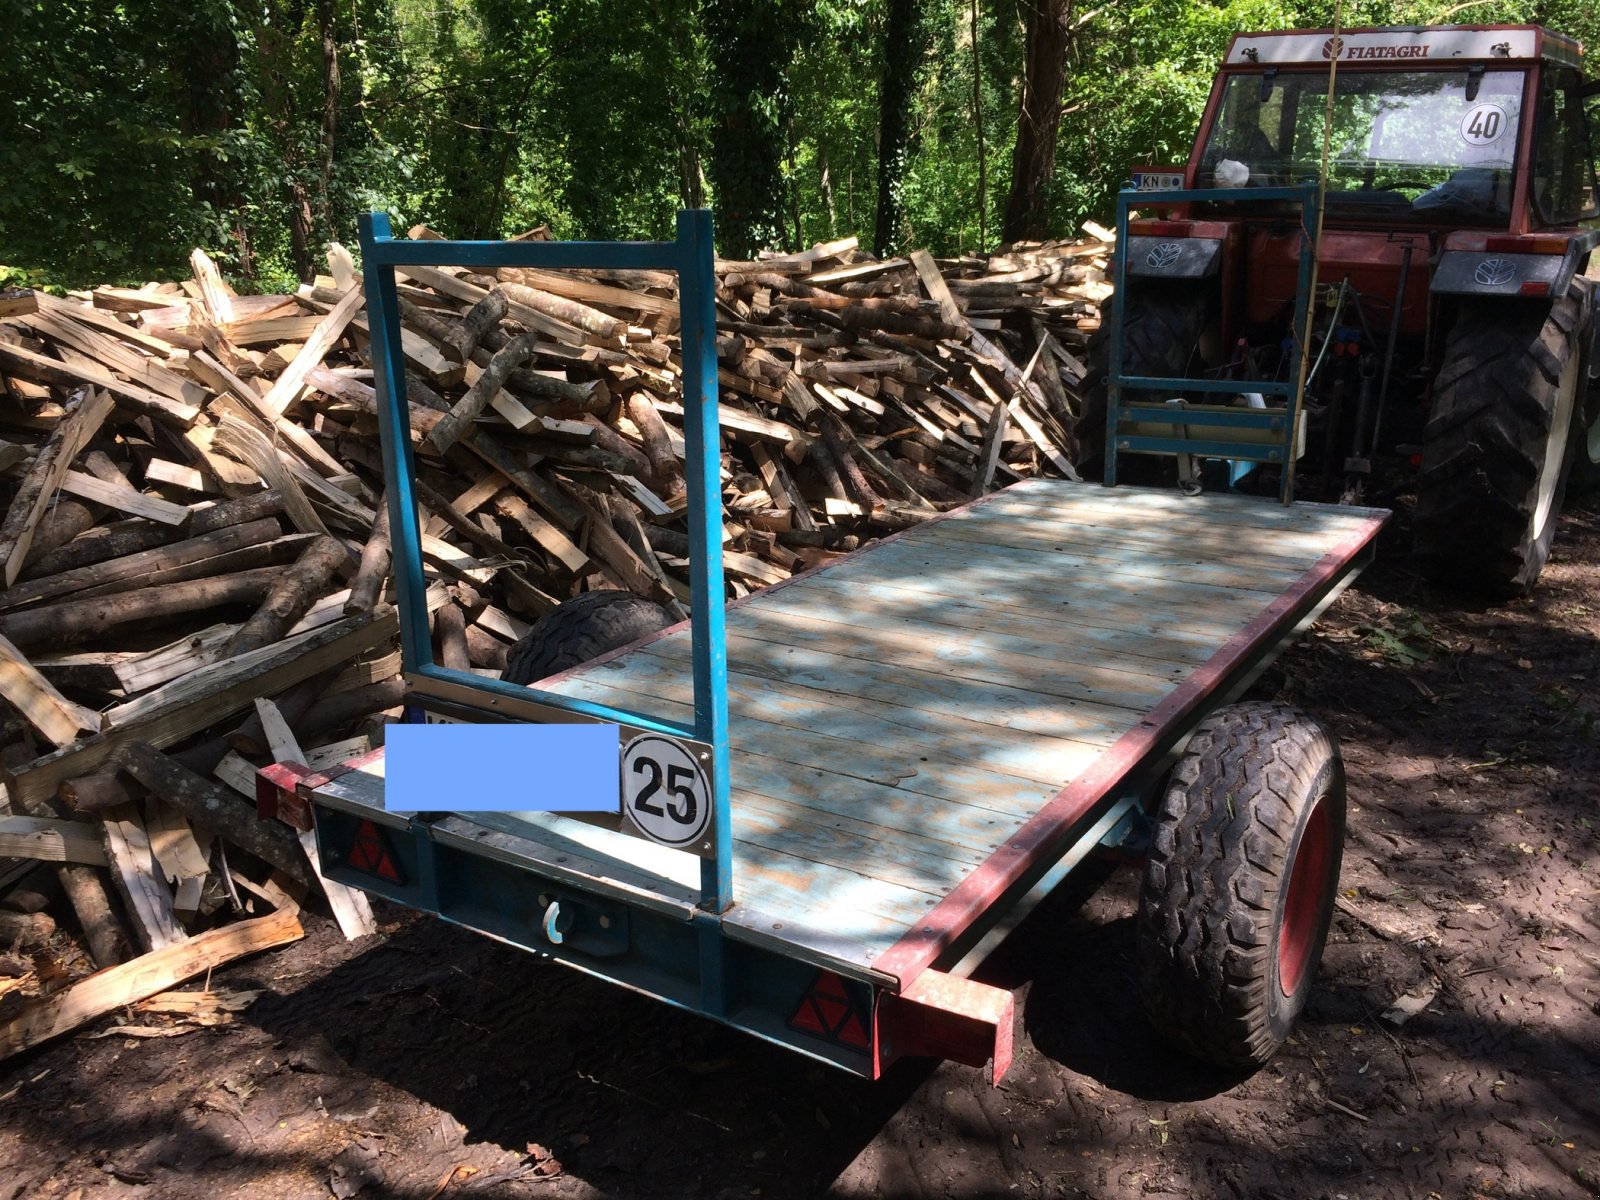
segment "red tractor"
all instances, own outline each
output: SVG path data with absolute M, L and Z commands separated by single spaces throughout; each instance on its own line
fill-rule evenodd
M 1248 202 L 1248 188 L 1323 180 L 1323 222 L 1309 322 L 1309 379 L 1301 397 L 1307 473 L 1350 496 L 1360 493 L 1376 461 L 1410 460 L 1415 467 L 1414 545 L 1432 579 L 1472 590 L 1506 596 L 1531 589 L 1546 560 L 1568 478 L 1600 461 L 1600 390 L 1589 385 L 1596 333 L 1595 283 L 1584 275 L 1597 243 L 1595 84 L 1584 83 L 1578 43 L 1536 26 L 1449 26 L 1241 34 L 1229 45 L 1186 167 L 1135 172 L 1135 188 L 1218 190 L 1218 201 L 1143 205 L 1122 248 L 1127 284 L 1115 307 L 1125 375 L 1185 379 L 1296 379 L 1303 347 L 1293 328 L 1306 230 L 1294 205 Z

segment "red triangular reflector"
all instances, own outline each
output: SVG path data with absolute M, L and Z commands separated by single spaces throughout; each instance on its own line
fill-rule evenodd
M 819 971 L 788 1022 L 789 1028 L 864 1052 L 870 1049 L 870 1037 L 865 1017 L 851 996 L 843 979 L 833 972 Z
M 346 863 L 352 868 L 396 884 L 402 884 L 405 880 L 397 864 L 389 852 L 381 832 L 373 821 L 363 820 L 358 824 Z

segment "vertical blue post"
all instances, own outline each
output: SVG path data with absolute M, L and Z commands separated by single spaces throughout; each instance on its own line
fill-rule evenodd
M 715 857 L 702 860 L 701 907 L 713 913 L 725 912 L 732 904 L 731 823 L 729 793 L 729 732 L 722 545 L 722 519 L 712 220 L 710 210 L 680 210 L 677 220 L 686 453 L 686 475 L 691 568 L 691 633 L 696 737 L 712 747 L 715 788 L 712 830 Z
M 1106 411 L 1104 417 L 1104 449 L 1103 486 L 1115 486 L 1117 479 L 1116 437 L 1121 399 L 1121 380 L 1124 370 L 1123 314 L 1126 310 L 1127 236 L 1131 192 L 1121 191 L 1118 196 L 1113 260 L 1115 265 L 1112 298 L 1110 359 L 1106 387 Z
M 386 479 L 398 607 L 401 615 L 403 668 L 409 672 L 433 661 L 420 556 L 403 551 L 421 544 L 414 485 L 414 467 L 398 308 L 393 265 L 379 262 L 374 247 L 392 237 L 388 214 L 370 212 L 359 215 L 359 231 L 381 445 Z

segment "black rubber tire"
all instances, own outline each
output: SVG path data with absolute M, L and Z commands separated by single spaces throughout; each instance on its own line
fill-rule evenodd
M 1582 426 L 1583 385 L 1594 320 L 1593 282 L 1579 278 L 1548 309 L 1519 302 L 1465 301 L 1447 339 L 1426 428 L 1414 521 L 1415 549 L 1430 580 L 1452 588 L 1502 599 L 1531 592 L 1548 558 Z M 1563 420 L 1563 403 L 1571 410 Z
M 1186 377 L 1200 341 L 1207 313 L 1206 294 L 1192 283 L 1163 281 L 1136 281 L 1128 287 L 1123 318 L 1125 372 L 1164 377 Z M 1090 345 L 1088 386 L 1075 432 L 1080 467 L 1095 464 L 1103 460 L 1110 362 L 1109 320 L 1096 334 Z M 1109 315 L 1112 309 L 1103 305 L 1102 311 Z
M 1173 770 L 1154 828 L 1141 886 L 1136 961 L 1144 1006 L 1156 1029 L 1195 1058 L 1230 1069 L 1260 1067 L 1286 1039 L 1310 993 L 1333 911 L 1345 828 L 1345 775 L 1336 742 L 1321 724 L 1298 710 L 1272 703 L 1245 703 L 1222 708 L 1202 724 Z
M 675 620 L 663 606 L 628 592 L 605 590 L 584 593 L 563 603 L 539 619 L 509 653 L 503 680 L 525 686 L 576 666 L 670 626 Z

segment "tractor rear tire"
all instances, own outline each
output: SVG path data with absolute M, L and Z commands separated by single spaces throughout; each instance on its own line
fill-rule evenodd
M 1203 722 L 1172 772 L 1153 832 L 1142 883 L 1138 918 L 1137 961 L 1143 1002 L 1152 1024 L 1169 1039 L 1198 1059 L 1229 1069 L 1260 1067 L 1280 1047 L 1306 1004 L 1331 920 L 1344 841 L 1346 805 L 1344 769 L 1334 738 L 1321 724 L 1298 710 L 1280 704 L 1253 702 L 1225 707 Z
M 672 615 L 660 604 L 624 591 L 602 590 L 584 593 L 562 603 L 534 623 L 529 632 L 509 652 L 503 681 L 526 686 L 622 647 L 674 624 Z
M 1579 278 L 1546 310 L 1512 303 L 1466 302 L 1448 335 L 1425 434 L 1414 526 L 1416 550 L 1430 579 L 1445 586 L 1499 598 L 1531 592 L 1548 558 L 1576 452 L 1581 453 L 1586 366 L 1595 320 L 1592 282 Z
M 1197 351 L 1207 315 L 1207 297 L 1198 285 L 1163 281 L 1159 284 L 1133 284 L 1127 291 L 1123 317 L 1124 371 L 1155 377 L 1185 377 Z M 1103 461 L 1111 356 L 1109 321 L 1102 326 L 1090 348 L 1090 386 L 1074 433 L 1079 447 L 1078 465 L 1087 466 Z M 1103 306 L 1102 312 L 1109 314 L 1111 308 Z

